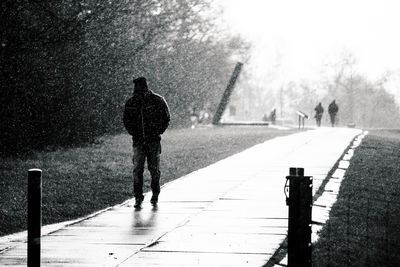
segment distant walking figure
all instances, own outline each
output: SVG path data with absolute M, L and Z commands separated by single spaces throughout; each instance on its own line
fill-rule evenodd
M 189 110 L 190 112 L 190 117 L 191 125 L 191 129 L 194 129 L 197 125 L 199 121 L 199 116 L 197 112 L 195 107 L 193 107 Z
M 332 127 L 334 128 L 336 120 L 335 122 L 336 115 L 339 109 L 337 103 L 336 105 L 335 100 L 333 100 L 329 105 L 328 110 L 330 117 L 330 119 Z
M 324 110 L 324 107 L 323 109 L 322 105 L 320 101 L 319 104 L 314 108 L 316 109 L 314 109 L 316 113 L 315 114 L 316 123 L 319 128 L 321 125 L 321 121 Z
M 276 121 L 276 108 L 273 108 L 270 114 L 270 120 L 273 125 L 275 125 Z
M 126 129 L 132 137 L 133 145 L 133 180 L 134 186 L 135 208 L 140 208 L 144 198 L 143 193 L 143 179 L 144 165 L 147 157 L 148 169 L 151 175 L 151 185 L 152 193 L 151 204 L 156 205 L 158 201 L 158 196 L 160 192 L 160 170 L 161 136 L 168 127 L 170 119 L 170 115 L 168 106 L 164 98 L 148 89 L 147 81 L 143 76 L 133 80 L 134 86 L 133 96 L 126 101 L 123 117 L 123 122 Z

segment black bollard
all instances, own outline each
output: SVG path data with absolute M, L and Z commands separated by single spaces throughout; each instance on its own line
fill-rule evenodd
M 311 267 L 311 231 L 312 187 L 312 177 L 308 176 L 304 176 L 304 168 L 290 168 L 290 175 L 285 178 L 289 181 L 289 196 L 287 200 L 287 205 L 289 205 L 288 239 L 288 266 L 291 267 L 299 266 L 304 267 Z
M 41 198 L 42 180 L 41 182 L 42 174 L 42 170 L 38 169 L 29 169 L 28 172 L 28 253 L 27 257 L 28 267 L 40 267 L 41 255 L 41 239 L 40 241 L 41 233 L 41 206 L 42 202 Z

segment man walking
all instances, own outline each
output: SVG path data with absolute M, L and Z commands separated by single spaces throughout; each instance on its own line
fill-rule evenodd
M 332 127 L 336 126 L 335 125 L 335 121 L 336 115 L 339 109 L 337 103 L 336 105 L 335 100 L 334 100 L 329 104 L 328 109 L 328 110 L 330 117 L 330 119 Z
M 319 104 L 314 108 L 316 109 L 314 109 L 316 113 L 315 112 L 315 117 L 317 125 L 319 128 L 321 125 L 321 121 L 324 110 L 324 107 L 323 109 L 322 105 L 320 101 Z
M 151 178 L 151 184 L 152 194 L 151 203 L 156 206 L 160 190 L 160 170 L 161 136 L 168 127 L 170 118 L 168 106 L 164 98 L 148 89 L 147 81 L 143 76 L 133 80 L 134 86 L 133 96 L 126 101 L 123 117 L 123 122 L 126 129 L 132 137 L 133 145 L 133 178 L 134 186 L 135 208 L 140 208 L 144 198 L 143 193 L 143 178 L 144 166 L 146 159 Z

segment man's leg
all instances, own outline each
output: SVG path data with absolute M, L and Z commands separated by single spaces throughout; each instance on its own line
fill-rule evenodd
M 148 169 L 151 175 L 151 184 L 152 194 L 151 203 L 155 205 L 158 201 L 158 196 L 160 192 L 160 182 L 159 184 L 161 172 L 160 169 L 160 160 L 161 146 L 160 142 L 152 142 L 154 143 L 147 144 L 147 159 Z
M 144 165 L 146 157 L 144 149 L 142 145 L 138 145 L 140 146 L 134 146 L 133 149 L 133 159 L 132 157 L 133 165 L 133 172 L 134 196 L 136 200 L 135 207 L 140 207 L 140 205 L 143 200 L 143 179 Z

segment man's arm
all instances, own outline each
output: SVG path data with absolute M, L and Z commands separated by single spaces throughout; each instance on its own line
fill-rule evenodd
M 125 128 L 131 136 L 133 133 L 133 122 L 132 113 L 130 111 L 130 106 L 128 101 L 125 105 L 123 117 L 123 123 L 125 127 Z
M 162 100 L 162 123 L 161 134 L 164 133 L 167 128 L 168 128 L 170 120 L 170 114 L 168 105 L 164 98 L 160 99 Z

